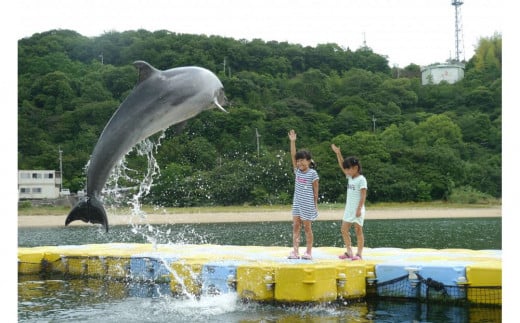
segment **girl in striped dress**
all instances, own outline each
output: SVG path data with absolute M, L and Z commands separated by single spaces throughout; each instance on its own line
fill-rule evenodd
M 289 259 L 299 259 L 300 230 L 303 224 L 306 241 L 306 250 L 301 259 L 312 260 L 313 235 L 312 228 L 312 223 L 318 216 L 317 204 L 318 200 L 319 180 L 318 174 L 314 168 L 314 163 L 310 152 L 305 150 L 296 151 L 296 134 L 294 130 L 290 130 L 289 134 L 291 158 L 295 176 L 295 185 L 292 209 L 293 223 L 293 251 L 289 254 Z

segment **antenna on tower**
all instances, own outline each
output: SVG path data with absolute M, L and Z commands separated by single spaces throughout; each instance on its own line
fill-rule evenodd
M 367 45 L 366 37 L 366 33 L 364 31 L 363 34 L 363 46 L 360 48 L 363 50 L 371 50 Z
M 363 47 L 367 48 L 365 47 L 367 47 L 366 42 L 366 34 L 367 33 L 363 32 Z
M 462 22 L 460 6 L 463 4 L 463 0 L 452 0 L 452 4 L 455 8 L 455 59 L 458 63 L 464 55 L 463 35 L 462 28 Z

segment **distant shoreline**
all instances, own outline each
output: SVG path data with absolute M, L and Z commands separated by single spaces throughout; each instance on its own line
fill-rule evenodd
M 215 223 L 250 222 L 293 221 L 290 210 L 284 211 L 245 211 L 223 212 L 195 212 L 189 213 L 180 211 L 179 213 L 172 212 L 166 213 L 150 213 L 143 216 L 135 215 L 123 215 L 119 214 L 115 215 L 108 214 L 109 225 L 148 224 L 170 224 L 193 223 Z M 402 207 L 367 210 L 366 219 L 416 219 L 439 218 L 467 218 L 502 217 L 502 206 L 492 206 L 494 207 L 474 208 L 410 208 Z M 53 227 L 64 226 L 66 215 L 22 215 L 18 217 L 18 228 L 33 227 Z M 337 210 L 327 210 L 319 211 L 319 216 L 317 221 L 336 220 L 340 221 L 343 214 L 343 209 Z M 92 225 L 79 221 L 73 221 L 69 226 Z

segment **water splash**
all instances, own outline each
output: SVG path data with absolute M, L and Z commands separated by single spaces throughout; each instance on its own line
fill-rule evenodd
M 130 206 L 130 212 L 131 232 L 135 235 L 139 235 L 153 246 L 153 250 L 157 250 L 158 244 L 162 243 L 166 240 L 168 244 L 177 244 L 179 239 L 177 235 L 175 243 L 170 240 L 171 229 L 167 228 L 164 231 L 164 226 L 147 224 L 139 224 L 134 222 L 135 217 L 142 219 L 146 217 L 146 213 L 142 209 L 141 199 L 150 192 L 154 179 L 160 176 L 160 168 L 155 157 L 158 148 L 161 144 L 161 140 L 165 137 L 164 131 L 156 140 L 146 139 L 136 145 L 133 150 L 137 156 L 144 157 L 146 164 L 146 170 L 142 173 L 127 166 L 126 158 L 123 158 L 116 166 L 108 182 L 112 189 L 107 191 L 117 207 L 125 204 Z M 189 312 L 199 314 L 204 311 L 204 307 L 201 302 L 201 295 L 197 295 L 189 290 L 189 283 L 184 281 L 183 276 L 179 274 L 168 265 L 165 265 L 167 269 L 177 282 L 181 290 L 181 295 L 188 299 L 184 305 L 178 308 Z M 213 310 L 223 305 L 222 301 L 217 301 L 211 304 L 207 308 Z M 197 273 L 192 272 L 191 276 L 197 282 Z M 168 263 L 167 259 L 160 259 L 164 264 Z M 236 295 L 233 302 L 236 303 Z M 216 300 L 212 299 L 212 303 Z M 209 316 L 213 315 L 209 312 Z
M 203 234 L 198 233 L 194 228 L 187 228 L 182 232 L 178 232 L 172 237 L 172 233 L 171 226 L 163 225 L 154 225 L 147 223 L 143 223 L 146 218 L 146 213 L 143 209 L 142 199 L 148 195 L 155 181 L 160 177 L 161 173 L 160 167 L 156 158 L 157 153 L 162 141 L 165 137 L 164 132 L 159 135 L 151 137 L 140 142 L 123 158 L 117 163 L 110 175 L 103 193 L 103 201 L 110 213 L 120 213 L 128 207 L 128 220 L 131 227 L 130 232 L 142 240 L 152 244 L 155 250 L 158 244 L 207 243 L 207 237 Z M 131 168 L 126 156 L 133 155 L 132 164 L 136 164 L 140 165 L 141 169 L 135 166 Z M 154 212 L 160 212 L 160 206 L 154 206 Z M 129 237 L 113 237 L 117 239 L 129 240 Z M 127 235 L 128 231 L 125 231 L 123 235 Z M 138 158 L 138 162 L 134 161 Z
M 161 144 L 160 142 L 165 136 L 164 131 L 158 138 L 156 143 L 155 143 L 148 139 L 146 139 L 139 143 L 136 147 L 137 154 L 140 156 L 146 156 L 147 162 L 147 170 L 144 176 L 140 182 L 138 192 L 134 194 L 129 204 L 133 206 L 132 209 L 133 214 L 142 215 L 141 204 L 140 199 L 149 193 L 153 183 L 153 179 L 160 176 L 160 168 L 154 155 L 154 151 L 156 153 L 158 148 Z
M 151 138 L 144 139 L 136 145 L 128 154 L 135 154 L 139 159 L 143 159 L 138 157 L 143 157 L 145 162 L 144 172 L 128 167 L 126 156 L 121 159 L 115 166 L 110 175 L 105 186 L 104 193 L 104 203 L 115 208 L 120 208 L 124 205 L 129 205 L 131 214 L 143 217 L 146 215 L 142 208 L 141 199 L 149 193 L 153 183 L 154 179 L 160 177 L 160 168 L 155 157 L 157 151 L 161 144 L 161 140 L 166 136 L 164 132 L 155 139 Z
M 175 313 L 183 317 L 191 317 L 194 319 L 198 319 L 205 318 L 209 319 L 214 316 L 218 316 L 227 313 L 231 313 L 236 311 L 239 305 L 237 293 L 229 293 L 225 294 L 210 296 L 201 296 L 198 300 L 188 299 L 177 301 L 172 309 Z

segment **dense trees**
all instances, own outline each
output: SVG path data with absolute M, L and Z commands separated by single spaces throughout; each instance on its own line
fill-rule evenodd
M 188 122 L 183 129 L 173 127 L 151 138 L 159 170 L 147 200 L 157 205 L 172 206 L 290 203 L 292 192 L 292 172 L 288 155 L 288 130 L 295 129 L 298 134 L 298 147 L 311 149 L 318 166 L 321 185 L 321 202 L 344 201 L 345 183 L 330 147 L 331 143 L 339 145 L 345 155 L 359 155 L 369 184 L 368 202 L 389 201 L 420 201 L 448 199 L 454 191 L 470 191 L 501 197 L 501 35 L 482 39 L 474 55 L 466 66 L 465 79 L 455 84 L 421 85 L 419 67 L 413 64 L 399 70 L 389 68 L 387 59 L 365 47 L 352 51 L 330 43 L 311 47 L 256 39 L 249 41 L 213 36 L 209 37 L 160 31 L 152 33 L 144 30 L 105 34 L 89 39 L 69 30 L 54 30 L 19 40 L 18 67 L 18 163 L 20 169 L 56 169 L 58 165 L 58 146 L 63 150 L 64 185 L 75 191 L 85 186 L 84 170 L 97 139 L 111 115 L 132 89 L 137 77 L 132 61 L 145 60 L 160 69 L 186 65 L 203 66 L 217 73 L 222 81 L 229 99 L 228 114 L 215 110 L 205 112 Z M 125 174 L 135 179 L 122 178 L 118 185 L 132 187 L 147 168 L 146 155 L 134 150 L 126 156 Z

